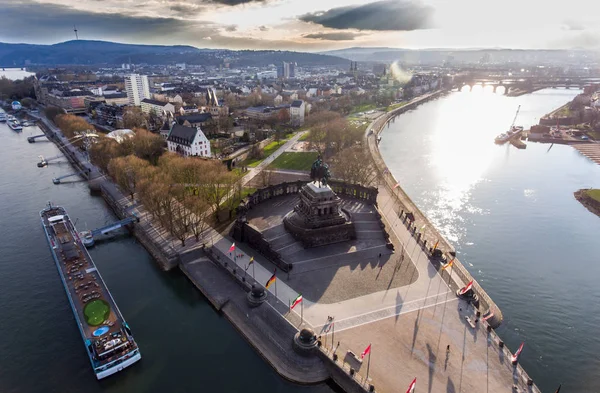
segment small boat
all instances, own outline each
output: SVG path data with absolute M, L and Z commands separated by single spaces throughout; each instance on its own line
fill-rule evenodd
M 1 109 L 0 110 L 0 122 L 6 122 L 7 120 L 7 116 L 5 112 Z
M 9 127 L 15 131 L 21 131 L 23 127 L 21 126 L 20 122 L 16 119 L 12 120 L 8 120 L 8 122 L 7 123 Z
M 95 241 L 91 231 L 87 230 L 85 231 L 79 232 L 80 239 L 85 247 L 91 247 L 94 245 Z

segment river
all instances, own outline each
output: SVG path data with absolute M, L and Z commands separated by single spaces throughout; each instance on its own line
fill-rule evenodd
M 390 121 L 382 136 L 381 149 L 384 160 L 405 191 L 455 247 L 461 260 L 503 311 L 505 320 L 498 332 L 513 351 L 525 341 L 521 363 L 542 391 L 553 392 L 561 382 L 565 392 L 578 393 L 600 392 L 600 342 L 596 335 L 600 320 L 600 266 L 596 259 L 600 252 L 600 218 L 586 210 L 572 195 L 577 189 L 600 186 L 600 167 L 569 146 L 527 143 L 527 150 L 519 150 L 510 145 L 498 146 L 493 141 L 495 136 L 507 130 L 520 104 L 522 109 L 515 124 L 527 127 L 537 123 L 540 117 L 573 98 L 579 90 L 547 89 L 519 97 L 507 97 L 479 87 L 472 91 L 454 92 L 425 104 Z
M 167 273 L 160 271 L 145 249 L 130 236 L 97 245 L 89 251 L 130 327 L 141 349 L 142 358 L 140 362 L 118 374 L 101 381 L 96 380 L 40 224 L 39 212 L 49 200 L 66 208 L 80 229 L 92 229 L 116 219 L 101 198 L 90 196 L 86 184 L 78 180 L 57 185 L 52 184 L 52 178 L 72 170 L 64 158 L 42 169 L 36 167 L 37 155 L 49 157 L 61 154 L 52 143 L 42 140 L 32 144 L 27 143 L 26 136 L 40 133 L 38 128 L 25 128 L 22 133 L 16 133 L 0 122 L 0 136 L 3 150 L 0 156 L 0 249 L 2 253 L 0 260 L 0 393 L 45 392 L 161 392 L 276 392 L 329 393 L 334 391 L 327 385 L 304 387 L 292 384 L 280 378 L 240 335 L 227 320 L 217 314 L 194 286 L 178 271 Z

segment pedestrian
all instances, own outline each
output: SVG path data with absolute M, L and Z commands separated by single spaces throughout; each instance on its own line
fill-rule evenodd
M 450 352 L 450 345 L 447 345 L 446 351 L 448 355 Z

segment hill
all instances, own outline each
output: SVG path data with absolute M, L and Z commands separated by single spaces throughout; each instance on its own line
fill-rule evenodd
M 145 63 L 153 65 L 183 63 L 192 64 L 215 65 L 222 64 L 226 58 L 231 65 L 245 66 L 260 66 L 283 61 L 296 62 L 306 65 L 342 65 L 347 63 L 346 59 L 330 55 L 284 51 L 238 51 L 218 49 L 201 49 L 190 46 L 171 46 L 126 44 L 104 41 L 75 40 L 51 45 L 18 44 L 0 43 L 0 66 L 48 65 L 113 65 L 131 62 L 136 63 Z
M 524 64 L 556 64 L 581 61 L 598 58 L 598 54 L 590 51 L 578 50 L 564 50 L 560 49 L 554 50 L 487 48 L 478 48 L 456 49 L 451 48 L 439 49 L 435 48 L 414 50 L 409 49 L 378 47 L 355 47 L 321 52 L 321 54 L 342 57 L 353 61 L 376 62 L 388 62 L 398 61 L 402 63 L 417 65 L 439 65 L 446 61 L 452 64 L 471 64 L 476 63 L 485 58 L 488 63 L 503 63 L 514 62 Z

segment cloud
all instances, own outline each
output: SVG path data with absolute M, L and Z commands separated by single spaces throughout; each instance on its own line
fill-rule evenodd
M 259 25 L 259 30 L 264 32 L 269 30 L 269 27 L 265 26 L 266 25 L 261 25 L 260 27 Z
M 213 3 L 215 3 L 230 6 L 234 6 L 242 4 L 255 3 L 263 3 L 267 0 L 212 0 Z
M 203 10 L 195 4 L 177 3 L 179 4 L 174 4 L 169 6 L 169 9 L 177 15 L 182 16 L 188 16 L 189 14 L 193 14 Z
M 237 31 L 237 26 L 235 25 L 230 25 L 225 27 L 225 31 L 229 32 L 233 32 Z
M 364 35 L 360 33 L 346 32 L 336 32 L 328 33 L 321 32 L 317 33 L 304 34 L 302 37 L 304 38 L 320 40 L 335 41 L 345 41 L 354 40 L 356 37 Z
M 562 25 L 563 30 L 576 31 L 580 31 L 585 30 L 585 26 L 582 22 L 571 19 L 567 19 L 563 21 L 563 27 Z
M 0 24 L 0 39 L 10 41 L 48 43 L 54 43 L 75 38 L 71 28 L 75 23 L 78 27 L 80 39 L 96 39 L 122 41 L 127 40 L 150 43 L 164 43 L 176 41 L 193 33 L 198 37 L 208 36 L 214 32 L 215 25 L 205 22 L 200 24 L 175 18 L 159 18 L 135 16 L 118 13 L 99 13 L 77 10 L 62 5 L 38 3 L 21 4 L 9 3 L 4 3 L 0 0 L 0 9 L 2 9 L 3 20 Z
M 300 16 L 300 20 L 335 29 L 349 29 L 387 31 L 408 31 L 432 28 L 431 20 L 434 12 L 434 8 L 415 1 L 399 0 L 385 0 L 367 4 L 335 8 L 322 12 L 311 13 Z

